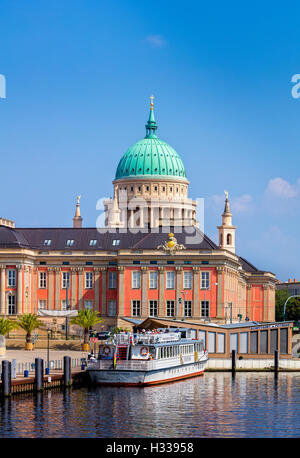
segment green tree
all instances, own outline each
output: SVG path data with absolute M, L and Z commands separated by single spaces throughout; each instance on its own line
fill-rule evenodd
M 288 289 L 283 289 L 279 290 L 276 290 L 275 297 L 275 321 L 284 321 L 284 305 L 286 301 L 290 296 Z M 288 302 L 286 306 L 286 310 L 285 317 L 286 320 L 291 320 L 295 321 L 300 319 L 300 298 L 291 298 Z
M 74 324 L 79 326 L 83 328 L 84 332 L 84 344 L 87 345 L 89 344 L 89 330 L 94 326 L 104 321 L 103 319 L 99 317 L 97 312 L 95 312 L 89 309 L 85 309 L 83 310 L 78 311 L 78 315 L 75 317 L 71 318 L 71 324 Z
M 5 336 L 12 330 L 15 329 L 19 328 L 19 327 L 18 323 L 12 320 L 1 317 L 0 320 L 0 335 Z
M 43 322 L 39 320 L 37 315 L 35 314 L 28 313 L 21 316 L 18 320 L 18 324 L 26 333 L 26 344 L 28 344 L 26 348 L 28 349 L 32 349 L 32 332 L 36 329 L 41 326 L 43 326 Z

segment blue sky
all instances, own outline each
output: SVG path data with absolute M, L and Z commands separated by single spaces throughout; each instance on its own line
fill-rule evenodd
M 128 147 L 144 136 L 150 97 L 153 92 L 159 136 L 173 146 L 183 159 L 190 182 L 190 196 L 205 198 L 205 231 L 215 242 L 224 204 L 224 189 L 229 191 L 234 222 L 237 226 L 237 252 L 261 269 L 273 271 L 282 280 L 292 277 L 300 278 L 299 252 L 300 196 L 299 150 L 300 100 L 292 97 L 292 75 L 300 73 L 300 7 L 298 3 L 268 2 L 242 2 L 162 1 L 142 1 L 60 0 L 44 1 L 0 0 L 0 73 L 6 78 L 6 99 L 0 99 L 0 137 L 1 175 L 0 216 L 15 220 L 17 227 L 71 226 L 77 194 L 82 194 L 81 210 L 85 225 L 93 227 L 100 212 L 95 209 L 98 199 L 112 194 L 112 182 L 119 159 Z

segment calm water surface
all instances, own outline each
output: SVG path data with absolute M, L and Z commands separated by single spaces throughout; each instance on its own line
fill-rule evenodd
M 279 374 L 275 379 L 274 374 L 256 373 L 239 373 L 232 377 L 231 373 L 206 373 L 205 376 L 160 386 L 140 388 L 121 388 L 103 387 L 88 389 L 75 389 L 64 391 L 50 391 L 36 395 L 20 395 L 0 402 L 0 437 L 83 438 L 106 437 L 110 438 L 145 437 L 171 438 L 188 437 L 202 438 L 251 437 L 300 437 L 300 373 Z

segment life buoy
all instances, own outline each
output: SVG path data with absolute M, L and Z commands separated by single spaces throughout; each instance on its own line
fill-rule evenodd
M 102 353 L 103 355 L 108 356 L 110 353 L 110 348 L 108 346 L 104 346 L 106 347 L 103 347 Z
M 141 347 L 140 351 L 140 355 L 144 357 L 147 356 L 148 356 L 149 352 L 148 348 L 144 346 L 142 347 Z

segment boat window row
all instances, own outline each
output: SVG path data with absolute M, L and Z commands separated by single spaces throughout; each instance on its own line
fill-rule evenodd
M 178 357 L 176 356 L 192 354 L 194 353 L 194 344 L 190 344 L 192 345 L 185 345 L 167 346 L 158 348 L 158 359 L 167 358 Z

